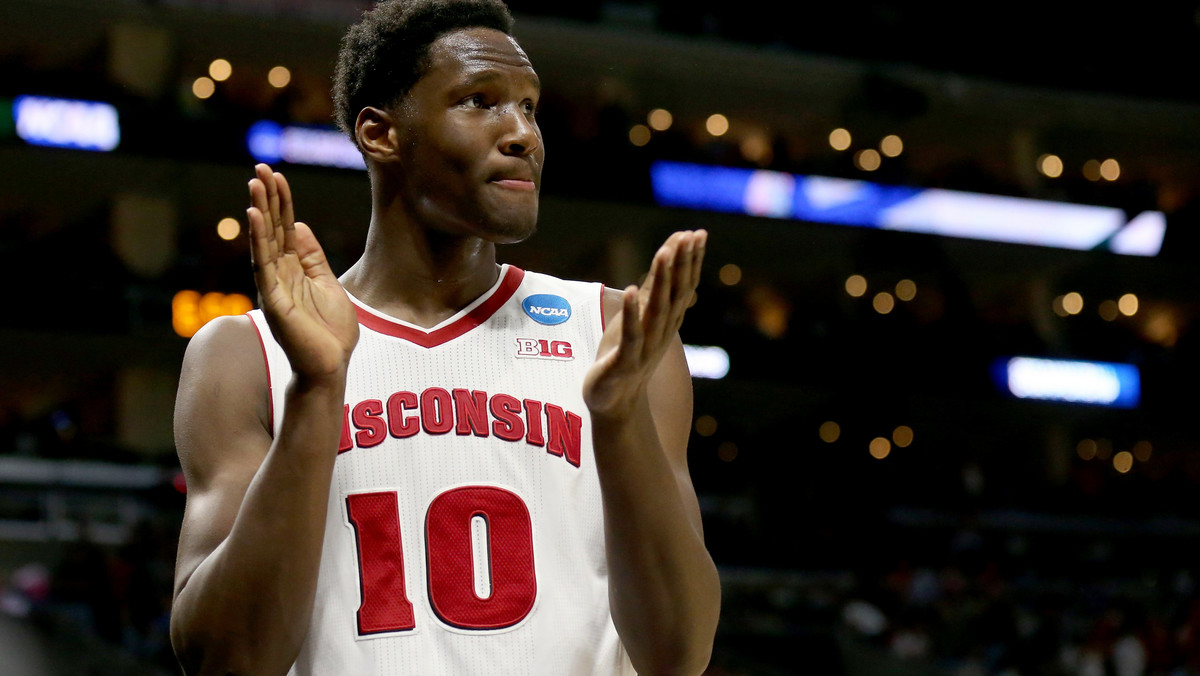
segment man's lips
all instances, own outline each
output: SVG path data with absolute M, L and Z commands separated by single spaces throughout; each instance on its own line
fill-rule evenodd
M 520 178 L 498 178 L 491 181 L 491 182 L 501 187 L 514 190 L 529 191 L 535 190 L 535 184 L 532 180 Z

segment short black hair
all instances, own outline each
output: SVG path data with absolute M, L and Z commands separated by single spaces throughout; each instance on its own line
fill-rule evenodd
M 358 114 L 365 106 L 388 107 L 399 102 L 425 73 L 429 66 L 429 46 L 441 36 L 459 29 L 483 27 L 495 29 L 511 35 L 514 20 L 503 0 L 384 0 L 363 14 L 362 19 L 348 30 L 343 39 L 334 74 L 333 99 L 337 125 L 355 141 L 355 125 Z

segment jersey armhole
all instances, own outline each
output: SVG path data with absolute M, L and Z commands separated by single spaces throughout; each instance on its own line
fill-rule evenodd
M 602 334 L 606 329 L 605 299 L 607 287 L 605 283 L 598 283 L 600 290 L 600 299 L 599 308 L 601 332 Z
M 269 421 L 269 433 L 273 439 L 275 436 L 273 382 L 271 376 L 270 361 L 267 348 L 266 343 L 257 322 L 254 317 L 247 313 L 259 342 L 260 348 L 262 352 L 264 367 L 266 372 Z

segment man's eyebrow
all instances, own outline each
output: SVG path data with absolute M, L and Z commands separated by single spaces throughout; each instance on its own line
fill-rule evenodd
M 498 80 L 502 79 L 505 77 L 499 70 L 489 67 L 483 68 L 467 73 L 460 84 L 461 88 L 476 86 Z M 526 74 L 526 78 L 540 94 L 541 89 L 541 83 L 539 78 L 536 73 L 531 70 Z

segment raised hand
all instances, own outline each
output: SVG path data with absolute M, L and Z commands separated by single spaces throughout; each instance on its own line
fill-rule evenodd
M 299 376 L 317 379 L 343 373 L 358 338 L 358 325 L 354 306 L 331 269 L 323 251 L 309 227 L 294 220 L 294 209 L 290 189 L 283 175 L 273 171 L 265 163 L 255 166 L 256 177 L 249 182 L 251 203 L 248 214 L 251 245 L 252 265 L 262 308 L 275 337 L 287 354 L 293 370 Z
M 621 310 L 603 333 L 595 362 L 586 375 L 583 392 L 585 401 L 594 416 L 621 416 L 629 414 L 645 394 L 650 380 L 667 348 L 675 338 L 698 285 L 707 236 L 706 230 L 677 232 L 671 235 L 655 254 L 648 274 L 641 288 L 631 285 L 624 290 Z

